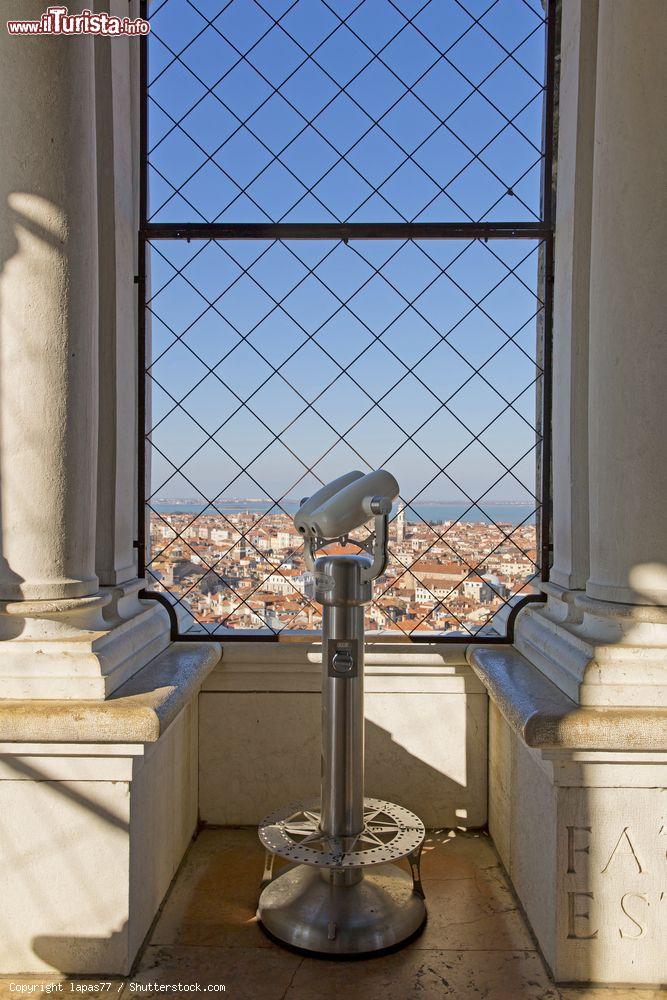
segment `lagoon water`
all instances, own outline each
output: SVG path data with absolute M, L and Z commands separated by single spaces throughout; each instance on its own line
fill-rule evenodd
M 536 513 L 533 505 L 520 503 L 494 503 L 480 507 L 473 507 L 454 501 L 445 503 L 431 502 L 415 503 L 413 508 L 406 508 L 406 521 L 414 523 L 422 521 L 440 523 L 447 521 L 460 520 L 466 523 L 474 523 L 535 524 Z M 203 502 L 169 500 L 165 499 L 150 504 L 157 513 L 185 513 L 194 515 L 205 511 L 214 515 L 217 510 L 224 514 L 240 513 L 247 511 L 257 513 L 279 513 L 281 509 L 292 516 L 298 508 L 298 503 L 291 501 L 283 501 L 280 508 L 269 500 L 230 500 L 224 499 L 216 502 L 215 509 Z

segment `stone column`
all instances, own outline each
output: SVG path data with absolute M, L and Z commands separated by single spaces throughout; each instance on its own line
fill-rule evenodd
M 138 122 L 132 113 L 134 76 L 131 70 L 131 56 L 139 52 L 136 38 L 95 39 L 98 205 L 100 276 L 99 329 L 100 412 L 98 462 L 96 569 L 102 586 L 117 587 L 136 578 L 136 489 L 137 409 L 136 405 L 137 365 L 136 321 L 137 215 L 134 196 L 133 167 L 139 151 L 133 133 Z M 119 0 L 110 7 L 113 14 L 127 15 L 127 0 Z
M 0 290 L 0 698 L 104 699 L 169 643 L 166 611 L 154 602 L 141 601 L 133 558 L 135 357 L 134 270 L 124 257 L 134 249 L 133 158 L 131 145 L 128 40 L 101 40 L 96 52 L 93 37 L 16 37 L 0 31 L 0 61 L 10 85 L 0 95 L 8 140 L 0 150 L 0 182 L 5 210 L 0 228 L 2 254 Z M 12 0 L 5 16 L 38 19 L 45 8 L 34 0 Z M 99 352 L 99 307 L 104 307 L 104 351 Z M 99 259 L 104 270 L 100 298 Z M 100 398 L 99 370 L 106 384 Z M 98 571 L 108 586 L 100 591 Z M 115 61 L 125 52 L 125 65 Z
M 589 289 L 592 178 L 598 0 L 574 0 L 563 5 L 560 60 L 561 66 L 558 114 L 558 145 L 554 301 L 552 443 L 553 465 L 553 562 L 550 579 L 556 586 L 570 591 L 584 588 L 589 569 L 588 430 L 587 426 Z
M 556 982 L 658 984 L 664 981 L 664 789 L 667 779 L 667 610 L 664 606 L 667 556 L 664 376 L 667 360 L 664 296 L 666 207 L 664 172 L 667 144 L 662 123 L 667 102 L 664 39 L 667 28 L 667 7 L 662 0 L 600 0 L 594 31 L 594 0 L 564 0 L 563 7 L 555 310 L 554 454 L 555 560 L 545 606 L 532 605 L 518 614 L 513 647 L 469 647 L 467 656 L 490 693 L 489 748 L 489 829 Z M 586 34 L 590 60 L 584 63 Z
M 92 38 L 13 38 L 3 29 L 0 42 L 3 75 L 13 82 L 2 93 L 5 140 L 0 146 L 1 240 L 0 319 L 2 334 L 0 360 L 0 488 L 1 518 L 0 599 L 5 600 L 60 600 L 96 594 L 99 583 L 94 569 L 97 426 L 97 281 L 95 139 Z M 45 7 L 41 2 L 23 0 L 6 5 L 6 17 L 39 18 Z
M 667 369 L 667 310 L 665 305 L 667 184 L 667 130 L 663 127 L 667 95 L 667 68 L 664 43 L 667 36 L 667 7 L 662 0 L 640 0 L 634 3 L 605 2 L 600 7 L 592 219 L 590 315 L 589 408 L 591 540 L 587 595 L 600 600 L 632 604 L 667 605 L 667 464 L 665 450 L 665 373 Z
M 667 7 L 658 0 L 639 0 L 635 5 L 601 0 L 595 27 L 595 5 L 579 2 L 564 5 L 557 227 L 554 408 L 555 552 L 552 582 L 544 587 L 549 601 L 520 613 L 515 645 L 570 697 L 582 704 L 652 706 L 667 693 L 667 611 L 667 529 L 664 513 L 667 479 L 665 456 L 663 404 L 667 346 L 663 285 L 666 261 L 664 246 L 666 133 L 660 126 L 667 95 L 667 72 L 660 39 L 667 26 Z

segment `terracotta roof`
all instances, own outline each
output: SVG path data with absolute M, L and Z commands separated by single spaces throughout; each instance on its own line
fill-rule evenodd
M 356 555 L 363 551 L 354 541 L 350 540 L 346 546 L 343 546 L 338 543 L 333 544 L 327 547 L 324 551 L 324 555 Z
M 420 559 L 415 562 L 411 568 L 414 573 L 420 576 L 450 576 L 460 578 L 466 574 L 466 567 L 462 564 L 450 562 L 446 563 L 430 562 Z

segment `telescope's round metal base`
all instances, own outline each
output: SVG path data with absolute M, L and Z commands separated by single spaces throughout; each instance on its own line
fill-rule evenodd
M 392 861 L 411 855 L 420 848 L 425 836 L 424 825 L 418 817 L 404 807 L 384 800 L 364 798 L 364 826 L 359 834 L 349 837 L 331 836 L 323 832 L 320 806 L 312 801 L 292 804 L 276 811 L 263 819 L 259 826 L 259 837 L 267 851 L 289 861 L 328 868 L 355 869 Z
M 331 885 L 329 871 L 307 865 L 299 865 L 276 877 L 261 893 L 257 914 L 259 921 L 271 936 L 295 948 L 330 956 L 358 955 L 369 954 L 397 946 L 412 937 L 423 927 L 426 917 L 425 901 L 414 889 L 413 879 L 409 874 L 390 862 L 365 871 L 361 880 L 351 885 Z

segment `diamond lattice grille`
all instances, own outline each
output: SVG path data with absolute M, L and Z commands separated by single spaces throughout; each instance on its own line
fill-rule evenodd
M 403 490 L 391 516 L 388 569 L 377 582 L 365 628 L 396 637 L 502 635 L 502 612 L 535 589 L 545 544 L 538 466 L 542 459 L 542 398 L 550 383 L 543 338 L 551 320 L 544 276 L 551 252 L 551 222 L 541 193 L 549 173 L 542 134 L 549 134 L 545 54 L 549 20 L 539 0 L 154 0 L 146 6 L 152 30 L 147 44 L 141 247 L 145 250 L 145 477 L 140 473 L 141 500 L 146 503 L 145 571 L 150 591 L 163 595 L 177 608 L 181 635 L 272 635 L 318 629 L 322 622 L 292 518 L 300 499 L 345 471 L 388 468 Z
M 534 221 L 540 219 L 545 18 L 540 0 L 429 0 L 226 0 L 157 0 L 148 6 L 151 22 L 149 78 L 149 220 L 156 222 L 205 222 Z
M 537 569 L 533 520 L 540 503 L 535 493 L 535 387 L 542 374 L 535 352 L 535 327 L 542 305 L 536 290 L 538 244 L 526 241 L 296 241 L 158 241 L 152 244 L 152 358 L 148 370 L 153 414 L 148 438 L 152 472 L 152 551 L 146 572 L 180 602 L 192 626 L 215 632 L 227 628 L 287 629 L 317 627 L 320 612 L 308 598 L 300 541 L 290 524 L 299 499 L 346 468 L 389 468 L 403 485 L 401 516 L 396 509 L 390 534 L 391 561 L 368 615 L 370 627 L 474 633 L 487 626 L 512 592 L 524 591 Z M 499 511 L 499 496 L 516 500 L 518 516 Z

